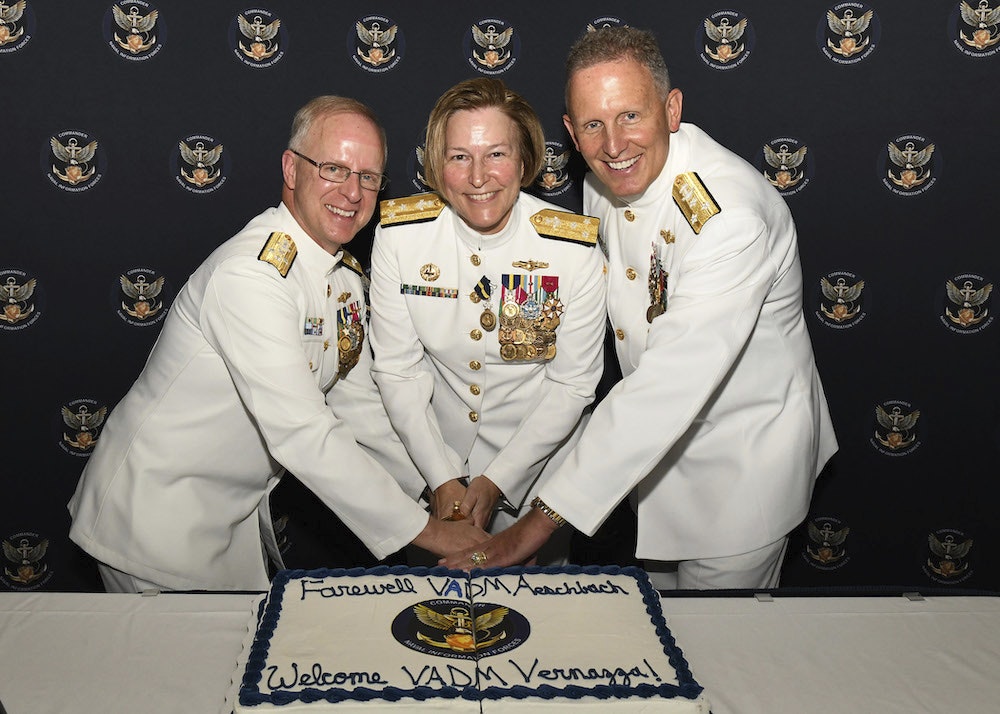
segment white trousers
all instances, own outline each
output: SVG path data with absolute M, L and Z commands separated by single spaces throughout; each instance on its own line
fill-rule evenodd
M 773 543 L 750 552 L 732 556 L 680 561 L 643 560 L 643 566 L 649 574 L 653 587 L 660 590 L 694 589 L 698 590 L 717 589 L 770 589 L 778 587 L 781 568 L 787 546 L 788 538 L 784 537 Z

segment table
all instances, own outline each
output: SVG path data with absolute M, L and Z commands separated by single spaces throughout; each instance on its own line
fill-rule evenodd
M 775 597 L 667 597 L 662 601 L 669 626 L 713 704 L 713 714 L 802 714 L 806 712 L 838 712 L 844 714 L 994 714 L 1000 710 L 1000 597 Z M 152 596 L 68 593 L 0 593 L 0 699 L 9 714 L 176 714 L 228 714 L 226 699 L 251 616 L 262 596 L 258 594 L 161 594 Z

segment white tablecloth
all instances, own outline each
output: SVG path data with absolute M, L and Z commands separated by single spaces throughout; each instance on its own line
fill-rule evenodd
M 995 714 L 1000 711 L 1000 597 L 935 597 L 914 601 L 901 597 L 795 598 L 775 596 L 769 603 L 752 598 L 665 598 L 662 605 L 670 627 L 713 705 L 713 714 L 915 714 Z M 251 614 L 262 596 L 238 594 L 163 594 L 158 596 L 42 593 L 0 593 L 0 699 L 9 714 L 217 714 L 222 712 Z

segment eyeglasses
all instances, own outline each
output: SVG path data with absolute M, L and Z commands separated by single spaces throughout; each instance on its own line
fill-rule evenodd
M 353 171 L 349 168 L 332 162 L 317 162 L 312 159 L 293 149 L 288 150 L 318 168 L 320 178 L 335 183 L 342 183 L 348 180 L 352 174 L 357 174 L 362 188 L 373 191 L 379 191 L 385 188 L 389 181 L 386 175 L 368 171 Z

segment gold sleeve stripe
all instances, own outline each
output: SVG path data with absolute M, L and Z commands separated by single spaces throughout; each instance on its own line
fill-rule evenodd
M 699 234 L 707 221 L 715 215 L 721 212 L 721 209 L 696 172 L 687 172 L 677 176 L 674 181 L 672 196 L 675 203 L 684 215 L 695 233 Z

